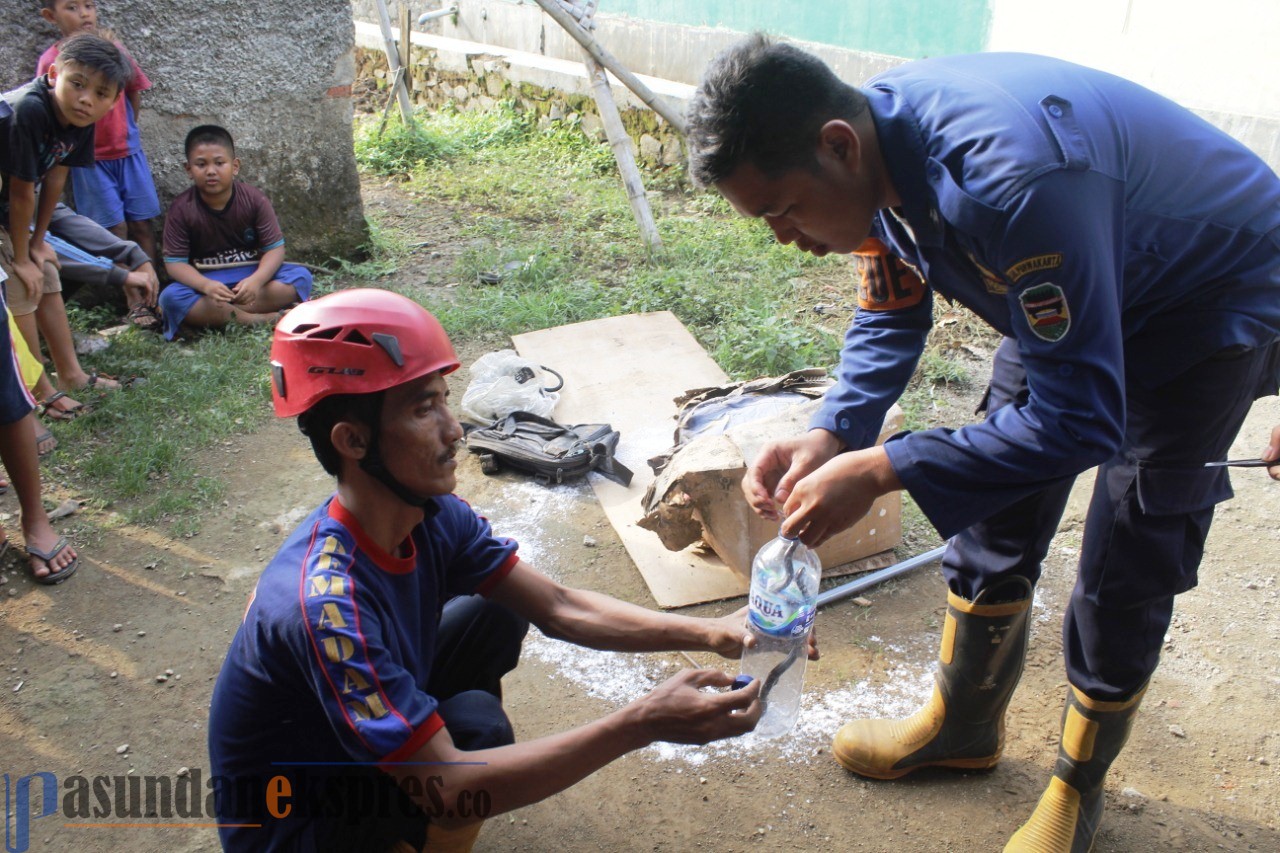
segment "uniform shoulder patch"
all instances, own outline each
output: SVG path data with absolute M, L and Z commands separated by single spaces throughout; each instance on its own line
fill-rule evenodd
M 1026 258 L 1014 264 L 1007 269 L 1005 274 L 1008 279 L 1015 283 L 1028 274 L 1056 269 L 1062 266 L 1064 257 L 1062 253 L 1049 253 Z
M 1005 295 L 1008 291 L 1008 286 L 999 275 L 979 262 L 975 255 L 967 252 L 967 256 L 976 269 L 987 292 L 993 295 Z
M 926 289 L 923 281 L 913 269 L 890 252 L 887 246 L 878 239 L 869 238 L 852 254 L 859 276 L 858 303 L 863 310 L 880 311 L 895 310 L 917 305 L 923 299 Z
M 1068 332 L 1071 322 L 1069 307 L 1063 290 L 1057 285 L 1050 283 L 1042 283 L 1030 287 L 1019 294 L 1018 298 L 1033 334 L 1040 339 L 1050 342 L 1060 341 Z

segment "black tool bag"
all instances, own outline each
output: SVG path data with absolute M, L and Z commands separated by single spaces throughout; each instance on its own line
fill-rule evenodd
M 515 412 L 489 426 L 469 429 L 466 439 L 468 450 L 479 455 L 482 469 L 488 475 L 507 467 L 530 473 L 542 483 L 560 483 L 593 470 L 622 485 L 629 485 L 633 473 L 613 458 L 621 434 L 606 424 L 561 425 L 549 419 L 527 412 Z

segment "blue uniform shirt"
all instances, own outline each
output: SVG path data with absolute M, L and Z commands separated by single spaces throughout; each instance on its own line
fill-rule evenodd
M 979 54 L 909 63 L 873 79 L 865 90 L 891 180 L 901 197 L 901 207 L 880 212 L 872 233 L 924 280 L 909 278 L 899 291 L 862 299 L 843 349 L 838 381 L 810 426 L 830 430 L 855 449 L 872 445 L 889 406 L 899 397 L 913 372 L 931 323 L 932 289 L 965 305 L 1019 345 L 1031 392 L 1027 406 L 1002 408 L 981 424 L 911 433 L 885 447 L 904 486 L 943 536 L 949 537 L 1023 497 L 1112 457 L 1123 444 L 1126 384 L 1154 388 L 1226 346 L 1262 346 L 1280 336 L 1280 180 L 1263 161 L 1238 142 L 1178 105 L 1132 82 L 1058 60 L 1019 54 Z

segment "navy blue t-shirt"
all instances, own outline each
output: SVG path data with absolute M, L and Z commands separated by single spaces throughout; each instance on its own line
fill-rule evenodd
M 236 850 L 289 849 L 317 818 L 301 791 L 310 776 L 351 772 L 376 773 L 378 763 L 403 760 L 443 728 L 436 700 L 425 692 L 436 653 L 436 631 L 445 602 L 458 595 L 485 594 L 506 576 L 517 560 L 515 541 L 493 536 L 489 524 L 460 499 L 451 495 L 434 499 L 425 519 L 406 543 L 407 556 L 390 555 L 373 542 L 335 496 L 316 510 L 296 529 L 263 572 L 224 663 L 212 696 L 209 737 L 211 772 L 221 779 L 218 822 L 261 825 L 220 828 L 224 847 Z M 263 785 L 277 775 L 290 780 L 293 809 L 283 820 L 269 815 Z

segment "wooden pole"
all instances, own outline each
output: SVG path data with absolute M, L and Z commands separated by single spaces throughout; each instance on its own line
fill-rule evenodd
M 659 251 L 662 246 L 640 174 L 630 147 L 630 140 L 616 106 L 604 67 L 588 54 L 584 60 L 590 77 L 598 111 L 617 164 L 629 202 L 643 238 L 651 251 Z
M 406 91 L 410 91 L 413 76 L 412 71 L 411 46 L 411 15 L 407 0 L 400 0 L 400 13 L 399 30 L 400 34 L 399 51 L 400 64 L 403 71 L 401 78 Z
M 398 97 L 402 117 L 407 125 L 414 124 L 413 109 L 407 88 L 404 84 L 403 75 L 399 70 L 401 68 L 396 43 L 392 29 L 390 17 L 385 0 L 376 0 L 380 27 L 384 42 L 384 48 L 392 78 L 393 93 Z M 407 41 L 409 37 L 408 32 L 402 32 L 402 38 Z
M 665 102 L 622 65 L 620 61 L 606 50 L 586 31 L 580 26 L 571 13 L 565 10 L 559 0 L 535 0 L 541 8 L 559 24 L 598 62 L 611 72 L 646 104 L 684 136 L 685 124 L 683 116 Z
M 592 87 L 598 111 L 618 167 L 627 197 L 642 236 L 651 252 L 657 252 L 663 247 L 651 210 L 640 173 L 631 150 L 631 143 L 616 105 L 606 70 L 590 52 L 584 50 L 584 61 Z M 573 11 L 585 30 L 593 27 L 594 2 L 588 2 L 585 7 L 575 7 Z

